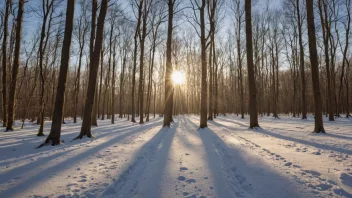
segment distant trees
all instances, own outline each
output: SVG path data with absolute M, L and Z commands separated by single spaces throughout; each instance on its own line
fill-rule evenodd
M 243 72 L 242 66 L 243 64 L 243 55 L 242 42 L 241 36 L 243 20 L 244 10 L 242 3 L 241 5 L 242 0 L 234 0 L 234 5 L 232 9 L 235 13 L 235 25 L 236 31 L 235 29 L 236 41 L 237 60 L 238 72 L 238 77 L 239 97 L 239 102 L 240 108 L 241 118 L 244 119 L 244 110 L 245 106 L 244 101 Z
M 207 123 L 208 101 L 207 72 L 208 71 L 207 60 L 207 42 L 209 38 L 210 34 L 206 29 L 206 12 L 207 4 L 210 2 L 206 0 L 198 0 L 196 1 L 190 1 L 193 11 L 193 16 L 189 17 L 194 21 L 193 22 L 189 20 L 190 24 L 192 24 L 200 39 L 200 49 L 201 75 L 201 79 L 200 110 L 200 123 L 199 128 L 205 128 L 209 125 Z
M 303 37 L 302 28 L 303 22 L 303 18 L 301 12 L 301 7 L 300 0 L 296 0 L 296 7 L 297 21 L 298 33 L 299 41 L 300 59 L 299 66 L 300 70 L 301 82 L 301 101 L 302 99 L 301 107 L 302 119 L 307 119 L 307 113 L 306 94 L 306 89 L 305 70 L 305 61 L 304 56 Z
M 143 0 L 140 0 L 139 5 L 137 2 L 136 6 L 138 10 L 137 24 L 136 27 L 134 35 L 134 45 L 133 62 L 132 81 L 131 100 L 131 120 L 132 122 L 136 122 L 135 117 L 135 88 L 136 80 L 137 62 L 138 43 L 138 39 L 139 37 L 142 20 Z
M 78 65 L 78 67 L 76 71 L 76 77 L 74 83 L 74 111 L 73 122 L 77 124 L 77 118 L 79 101 L 79 97 L 81 82 L 81 74 L 83 57 L 84 53 L 84 49 L 86 45 L 86 39 L 89 28 L 89 26 L 87 16 L 87 5 L 84 0 L 80 0 L 81 14 L 77 20 L 76 19 L 76 24 L 74 30 L 74 35 L 77 41 L 79 50 Z
M 40 125 L 37 136 L 44 136 L 44 124 L 45 114 L 46 102 L 44 96 L 45 98 L 45 91 L 46 83 L 45 85 L 47 74 L 46 76 L 46 71 L 48 67 L 48 64 L 44 63 L 45 55 L 49 40 L 52 30 L 51 30 L 54 17 L 54 11 L 61 2 L 58 0 L 42 0 L 41 5 L 42 9 L 41 10 L 41 15 L 42 19 L 40 36 L 38 53 L 39 55 L 38 61 L 39 63 L 40 85 L 40 96 L 39 101 L 40 109 L 39 114 L 37 119 L 37 123 Z

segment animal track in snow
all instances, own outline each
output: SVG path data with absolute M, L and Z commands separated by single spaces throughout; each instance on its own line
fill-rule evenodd
M 348 173 L 341 173 L 340 177 L 339 178 L 343 184 L 349 187 L 352 187 L 352 172 Z

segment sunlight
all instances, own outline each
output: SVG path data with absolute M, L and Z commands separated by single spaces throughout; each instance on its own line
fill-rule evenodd
M 186 80 L 185 75 L 183 72 L 179 71 L 174 71 L 172 74 L 172 80 L 174 85 L 179 85 L 184 84 Z

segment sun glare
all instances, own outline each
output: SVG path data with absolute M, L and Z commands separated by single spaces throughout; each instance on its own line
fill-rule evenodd
M 185 74 L 183 72 L 179 71 L 174 71 L 172 74 L 172 80 L 174 85 L 179 85 L 184 84 L 186 79 L 185 78 Z

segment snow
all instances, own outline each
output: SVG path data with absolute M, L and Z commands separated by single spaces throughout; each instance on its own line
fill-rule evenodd
M 118 119 L 113 126 L 109 120 L 99 121 L 99 126 L 92 129 L 95 138 L 71 141 L 79 132 L 81 123 L 75 124 L 66 119 L 67 124 L 63 125 L 62 138 L 66 142 L 58 146 L 48 146 L 38 149 L 33 149 L 44 141 L 45 137 L 35 137 L 38 126 L 28 122 L 23 130 L 19 129 L 21 123 L 17 122 L 16 132 L 0 132 L 0 197 L 104 197 L 108 198 L 123 197 L 187 197 L 191 198 L 234 197 L 352 197 L 352 124 L 352 120 L 340 117 L 334 122 L 325 121 L 324 126 L 328 134 L 312 134 L 314 123 L 312 116 L 305 120 L 282 115 L 277 119 L 270 117 L 260 117 L 259 122 L 261 128 L 248 129 L 248 117 L 241 119 L 235 115 L 221 116 L 208 122 L 209 128 L 198 130 L 199 116 L 176 116 L 171 128 L 161 128 L 163 118 L 156 118 L 142 125 L 129 122 L 125 119 Z M 45 135 L 49 132 L 51 122 L 46 122 Z

